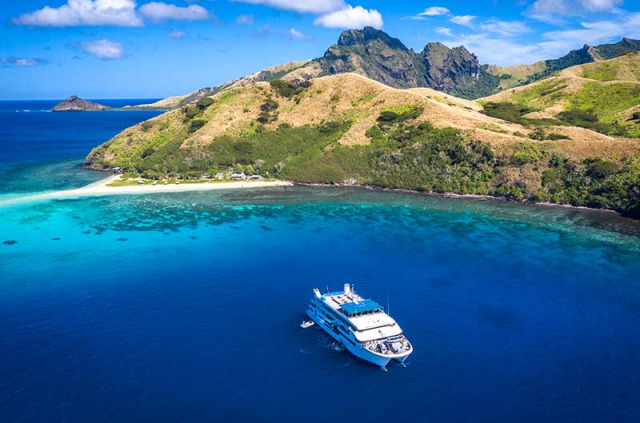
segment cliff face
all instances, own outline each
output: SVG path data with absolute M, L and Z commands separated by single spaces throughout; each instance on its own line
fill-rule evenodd
M 74 95 L 59 103 L 51 109 L 55 112 L 78 111 L 99 111 L 111 109 L 109 107 L 102 105 L 98 103 L 84 100 Z
M 396 88 L 408 88 L 427 87 L 466 98 L 490 94 L 497 86 L 497 82 L 492 80 L 492 87 L 487 84 L 477 57 L 463 47 L 450 48 L 440 43 L 429 43 L 421 53 L 416 53 L 404 45 L 400 40 L 391 37 L 382 31 L 367 27 L 362 30 L 350 30 L 342 33 L 337 44 L 329 48 L 322 58 L 316 60 L 320 65 L 324 75 L 354 72 Z
M 415 53 L 404 45 L 400 40 L 391 37 L 387 34 L 373 28 L 367 27 L 362 30 L 350 30 L 342 33 L 337 44 L 328 48 L 323 57 L 317 60 L 320 64 L 325 74 L 337 74 L 349 72 L 354 72 L 396 88 L 407 88 L 424 86 L 420 72 L 415 63 Z
M 450 93 L 456 93 L 460 88 L 471 86 L 477 84 L 481 76 L 481 67 L 476 56 L 462 46 L 451 49 L 441 43 L 429 43 L 418 57 L 424 68 L 426 85 L 434 89 Z

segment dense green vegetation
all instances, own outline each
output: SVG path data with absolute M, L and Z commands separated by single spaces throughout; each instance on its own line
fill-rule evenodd
M 487 71 L 487 66 L 485 65 L 480 68 L 480 74 L 477 80 L 470 77 L 468 78 L 469 82 L 465 84 L 457 87 L 450 93 L 456 96 L 467 99 L 476 99 L 490 95 L 500 91 L 500 80 L 508 78 L 508 76 L 502 75 L 502 77 L 495 75 Z
M 285 178 L 302 182 L 338 183 L 354 177 L 359 183 L 383 187 L 409 189 L 430 192 L 448 192 L 500 196 L 521 200 L 546 201 L 583 206 L 612 208 L 640 218 L 640 158 L 620 165 L 600 159 L 588 159 L 579 163 L 552 153 L 539 143 L 531 142 L 518 144 L 511 155 L 497 155 L 488 144 L 466 139 L 459 130 L 451 128 L 438 129 L 427 123 L 416 124 L 401 123 L 391 126 L 381 124 L 371 129 L 368 135 L 373 139 L 370 145 L 352 147 L 338 146 L 328 150 L 317 150 L 292 159 L 279 175 Z M 537 182 L 523 177 L 514 180 L 507 175 L 519 170 L 529 170 L 542 176 Z

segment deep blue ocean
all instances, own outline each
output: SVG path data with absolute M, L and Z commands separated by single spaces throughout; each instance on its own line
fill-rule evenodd
M 69 199 L 0 207 L 0 422 L 511 422 L 640 422 L 640 223 L 611 213 L 486 200 L 454 199 L 346 188 L 277 188 Z M 78 168 L 87 152 L 125 127 L 157 114 L 153 112 L 48 113 L 15 111 L 0 102 L 0 193 L 6 196 L 79 186 L 105 176 Z M 313 287 L 337 289 L 351 281 L 359 293 L 386 305 L 416 349 L 404 368 L 390 364 L 388 374 L 335 348 L 319 328 L 299 329 Z

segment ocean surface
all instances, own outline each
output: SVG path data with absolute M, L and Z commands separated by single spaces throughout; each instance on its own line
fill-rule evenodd
M 5 422 L 439 422 L 638 422 L 640 414 L 640 222 L 622 218 L 613 213 L 483 200 L 454 199 L 346 188 L 275 188 L 72 199 L 0 207 L 0 421 Z M 62 114 L 1 111 L 2 191 L 7 196 L 80 185 L 103 176 L 77 168 L 87 151 L 132 123 L 155 115 L 151 112 L 107 112 Z M 356 291 L 389 307 L 415 348 L 406 368 L 390 364 L 388 374 L 335 348 L 322 330 L 298 328 L 314 287 L 339 289 L 345 281 L 355 284 Z
M 53 113 L 49 110 L 59 102 L 55 100 L 41 100 L 37 101 L 0 101 L 0 196 L 11 193 L 55 190 L 79 187 L 103 178 L 104 174 L 97 172 L 89 172 L 78 168 L 92 148 L 109 139 L 125 128 L 160 114 L 158 111 L 125 111 Z M 94 101 L 113 107 L 120 107 L 153 102 L 157 99 L 136 100 L 132 99 L 99 99 Z

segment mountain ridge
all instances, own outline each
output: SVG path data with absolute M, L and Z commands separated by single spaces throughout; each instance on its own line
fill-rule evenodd
M 599 45 L 594 47 L 586 45 L 581 49 L 575 50 L 560 58 L 542 61 L 529 65 L 520 65 L 505 67 L 481 64 L 476 56 L 463 46 L 450 48 L 439 42 L 426 44 L 422 51 L 416 53 L 401 41 L 380 30 L 368 27 L 358 30 L 347 30 L 342 32 L 336 44 L 330 46 L 320 58 L 275 66 L 212 88 L 205 88 L 183 96 L 174 97 L 149 105 L 137 106 L 132 108 L 171 108 L 183 106 L 202 97 L 257 81 L 268 81 L 272 79 L 301 80 L 327 75 L 349 72 L 357 73 L 396 88 L 431 88 L 466 99 L 475 99 L 488 96 L 502 90 L 531 83 L 571 66 L 615 57 L 630 51 L 640 51 L 640 41 L 626 38 L 616 43 Z

